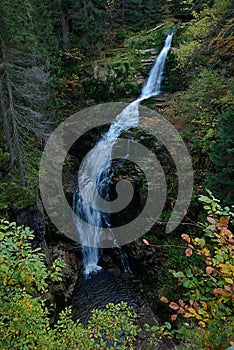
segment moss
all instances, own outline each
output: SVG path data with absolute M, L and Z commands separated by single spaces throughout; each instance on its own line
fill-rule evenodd
M 128 37 L 124 42 L 122 47 L 117 49 L 115 48 L 103 53 L 103 57 L 93 60 L 88 61 L 80 60 L 73 65 L 69 70 L 71 76 L 75 78 L 76 89 L 69 93 L 69 99 L 73 104 L 82 100 L 88 100 L 92 99 L 96 103 L 105 101 L 114 101 L 125 98 L 134 98 L 139 95 L 144 78 L 148 75 L 148 71 L 144 65 L 144 61 L 151 57 L 152 53 L 146 53 L 141 51 L 147 49 L 154 49 L 160 51 L 163 46 L 167 29 L 173 27 L 174 23 L 167 23 L 159 30 L 150 32 L 143 31 L 136 35 Z M 74 80 L 69 78 L 67 79 Z

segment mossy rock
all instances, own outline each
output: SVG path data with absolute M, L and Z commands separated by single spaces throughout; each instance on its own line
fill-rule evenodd
M 171 23 L 167 23 L 158 30 L 149 32 L 144 31 L 137 34 L 126 39 L 121 48 L 117 49 L 112 49 L 105 53 L 105 56 L 94 61 L 84 62 L 74 67 L 74 74 L 77 74 L 80 80 L 80 90 L 84 92 L 86 99 L 92 99 L 96 102 L 109 101 L 114 101 L 125 98 L 134 98 L 139 95 L 144 79 L 148 76 L 151 65 L 144 65 L 144 61 L 151 58 L 153 63 L 158 52 L 162 49 L 165 39 L 167 30 L 175 25 Z M 148 49 L 154 51 L 154 55 L 152 55 L 152 51 L 147 53 L 143 52 Z

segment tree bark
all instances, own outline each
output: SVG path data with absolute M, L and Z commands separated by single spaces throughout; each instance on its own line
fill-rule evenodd
M 14 155 L 14 151 L 11 134 L 10 125 L 8 121 L 7 108 L 6 102 L 4 94 L 4 90 L 6 71 L 4 70 L 2 75 L 0 78 L 0 100 L 1 108 L 3 123 L 3 129 L 5 134 L 10 157 L 9 163 L 6 170 L 7 174 L 8 174 L 14 165 L 15 156 Z M 0 35 L 0 39 L 2 56 L 3 65 L 5 62 L 5 53 L 4 42 Z
M 2 79 L 0 77 L 0 95 L 1 109 L 3 121 L 3 128 L 6 138 L 8 148 L 10 156 L 10 160 L 6 170 L 7 172 L 8 174 L 12 168 L 14 164 L 15 157 L 14 155 L 14 151 L 11 136 L 10 127 L 8 121 L 7 115 L 7 111 L 3 89 Z
M 64 49 L 69 49 L 71 45 L 70 44 L 69 33 L 69 29 L 67 17 L 64 9 L 62 7 L 61 10 L 61 16 L 60 14 L 61 21 L 62 33 L 63 45 Z
M 25 173 L 24 168 L 23 160 L 22 157 L 22 153 L 20 147 L 20 143 L 18 131 L 14 121 L 14 128 L 15 144 L 17 153 L 18 163 L 19 171 L 20 183 L 22 187 L 26 187 L 26 183 L 24 173 Z
M 15 143 L 17 154 L 18 163 L 19 171 L 20 182 L 21 186 L 25 187 L 26 185 L 24 174 L 24 168 L 22 154 L 20 147 L 20 143 L 18 130 L 17 125 L 15 119 L 13 96 L 11 87 L 10 80 L 8 73 L 6 73 L 6 82 L 9 99 L 9 110 L 11 114 L 11 116 L 13 127 L 15 142 Z

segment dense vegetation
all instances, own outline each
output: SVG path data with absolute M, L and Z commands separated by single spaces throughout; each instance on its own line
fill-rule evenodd
M 47 301 L 47 295 L 55 282 L 61 279 L 62 262 L 58 261 L 48 266 L 42 253 L 34 249 L 30 243 L 32 232 L 27 228 L 17 227 L 13 222 L 20 210 L 35 205 L 38 200 L 38 170 L 41 154 L 47 137 L 57 124 L 72 113 L 86 106 L 101 102 L 134 99 L 140 91 L 140 85 L 149 72 L 141 62 L 151 54 L 141 52 L 147 48 L 161 50 L 167 28 L 177 28 L 173 41 L 173 48 L 167 63 L 167 79 L 163 85 L 168 94 L 165 105 L 157 107 L 153 100 L 149 106 L 156 109 L 179 130 L 191 153 L 195 173 L 194 196 L 183 226 L 171 237 L 163 238 L 164 269 L 161 277 L 157 277 L 157 267 L 151 271 L 151 283 L 161 284 L 157 296 L 157 308 L 161 308 L 168 318 L 167 322 L 149 329 L 149 339 L 153 347 L 165 336 L 182 340 L 181 348 L 222 349 L 232 345 L 234 274 L 232 221 L 234 198 L 234 136 L 233 33 L 233 0 L 158 0 L 154 1 L 134 0 L 52 0 L 2 0 L 0 4 L 0 181 L 0 217 L 4 219 L 0 225 L 1 241 L 0 265 L 1 283 L 0 289 L 1 299 L 0 321 L 1 327 L 1 348 L 6 349 L 127 349 L 133 349 L 138 329 L 135 323 L 136 315 L 124 304 L 107 306 L 106 310 L 94 311 L 87 326 L 73 322 L 69 308 L 61 313 L 57 323 L 51 324 L 52 305 Z M 146 245 L 155 246 L 156 256 L 158 239 L 153 230 L 145 236 Z M 170 211 L 172 198 L 168 198 L 164 216 Z M 182 246 L 179 252 L 174 246 Z M 54 230 L 49 224 L 47 230 Z M 173 310 L 171 317 L 169 309 Z
M 1 299 L 0 303 L 1 309 L 0 317 L 1 331 L 1 349 L 79 349 L 88 349 L 113 348 L 124 349 L 131 345 L 137 332 L 137 326 L 133 324 L 136 316 L 126 304 L 122 303 L 118 305 L 110 304 L 106 306 L 106 310 L 94 310 L 86 328 L 79 322 L 73 323 L 70 308 L 63 311 L 53 329 L 50 324 L 51 305 L 46 302 L 46 295 L 50 288 L 50 283 L 61 280 L 61 270 L 64 265 L 63 261 L 57 260 L 48 270 L 45 265 L 43 254 L 33 248 L 30 242 L 33 238 L 32 232 L 28 228 L 18 227 L 14 224 L 2 221 L 0 225 L 0 231 L 1 251 L 0 255 L 1 267 L 0 272 L 1 278 L 0 293 Z M 113 320 L 112 314 L 116 315 Z

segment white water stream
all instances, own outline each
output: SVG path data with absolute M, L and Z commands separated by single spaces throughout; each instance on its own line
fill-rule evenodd
M 131 128 L 137 127 L 139 122 L 139 112 L 138 108 L 141 101 L 160 94 L 160 90 L 163 76 L 166 59 L 171 46 L 173 32 L 167 36 L 164 46 L 156 60 L 150 72 L 149 77 L 146 83 L 143 87 L 140 97 L 128 105 L 115 119 L 114 123 L 110 126 L 109 130 L 88 154 L 85 158 L 80 168 L 78 176 L 78 189 L 75 195 L 74 202 L 74 209 L 78 216 L 90 224 L 88 230 L 86 225 L 79 224 L 78 230 L 82 244 L 83 260 L 86 275 L 101 269 L 98 265 L 100 249 L 102 238 L 102 226 L 109 227 L 108 219 L 109 215 L 105 214 L 105 210 L 100 211 L 100 206 L 105 204 L 107 208 L 108 202 L 104 200 L 108 198 L 108 183 L 110 183 L 110 168 L 112 157 L 112 149 L 121 133 Z M 100 193 L 106 193 L 105 199 L 100 200 Z M 118 248 L 118 241 L 116 245 Z

